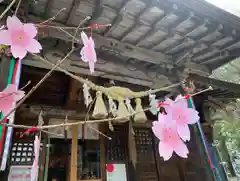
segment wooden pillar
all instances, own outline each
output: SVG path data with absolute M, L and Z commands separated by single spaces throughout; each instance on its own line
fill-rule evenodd
M 200 151 L 198 152 L 200 157 L 204 159 L 201 159 L 202 164 L 204 169 L 205 178 L 204 180 L 208 181 L 212 181 L 215 180 L 213 170 L 210 163 L 208 162 L 210 161 L 208 157 L 209 155 L 207 148 L 204 146 L 205 142 L 205 141 L 201 134 L 202 130 L 200 123 L 198 122 L 193 128 L 193 132 L 194 132 L 192 140 L 195 140 L 197 147 Z M 195 106 L 192 98 L 191 98 L 189 99 L 188 100 L 188 107 L 194 109 L 195 109 Z
M 44 180 L 46 172 L 48 172 L 48 162 L 46 162 L 47 160 L 47 153 L 48 141 L 49 139 L 47 134 L 42 134 L 42 139 L 40 140 L 42 144 L 43 141 L 43 146 L 41 152 L 39 160 L 39 172 L 38 181 L 45 181 L 48 179 Z M 44 119 L 44 122 L 47 124 L 49 124 L 49 119 Z
M 157 174 L 158 180 L 162 180 L 160 179 L 161 175 L 161 165 L 160 160 L 161 162 L 160 157 L 158 151 L 158 145 L 156 148 L 156 144 L 157 146 L 158 144 L 157 145 L 158 141 L 154 134 L 153 133 L 151 134 L 152 140 L 152 146 L 154 157 L 155 162 L 157 171 Z
M 106 169 L 104 168 L 106 168 L 105 164 L 106 165 L 105 148 L 105 138 L 102 136 L 100 136 L 100 160 L 101 176 L 102 181 L 106 181 Z M 105 132 L 106 130 L 105 124 L 103 123 L 101 124 L 100 125 L 100 130 L 101 132 Z
M 176 166 L 178 171 L 179 179 L 179 181 L 186 181 L 185 171 L 186 169 L 184 167 L 185 164 L 184 164 L 183 160 L 177 157 L 175 157 Z
M 70 180 L 68 181 L 77 181 L 77 156 L 78 140 L 78 127 L 79 126 L 76 125 L 72 126 L 72 141 L 71 156 L 70 173 Z
M 39 161 L 39 175 L 38 179 L 39 181 L 43 181 L 44 179 L 44 169 L 46 154 L 46 146 L 47 138 L 46 140 L 45 136 L 44 134 L 43 145 L 40 156 Z
M 73 79 L 72 80 L 71 78 L 70 83 L 68 91 L 68 98 L 66 103 L 65 108 L 69 109 L 73 109 L 74 108 L 75 110 L 77 102 L 82 102 L 84 101 L 80 99 L 83 99 L 82 84 L 81 84 L 77 81 Z
M 128 165 L 129 163 L 128 168 L 128 172 L 129 170 L 128 176 L 129 180 L 135 181 L 137 180 L 136 173 L 137 156 L 136 145 L 134 133 L 132 122 L 132 120 L 130 120 L 128 124 L 128 154 L 129 156 Z
M 50 140 L 49 136 L 47 136 L 46 149 L 47 149 L 46 152 L 45 169 L 44 176 L 44 181 L 47 181 L 48 179 L 48 172 L 49 160 L 50 154 L 49 156 L 50 152 Z

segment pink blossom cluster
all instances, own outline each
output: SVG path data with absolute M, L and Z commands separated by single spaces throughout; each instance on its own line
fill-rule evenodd
M 37 29 L 34 24 L 30 23 L 25 23 L 27 24 L 22 23 L 16 16 L 9 16 L 7 19 L 7 29 L 3 28 L 0 31 L 0 45 L 5 45 L 10 46 L 10 50 L 12 54 L 15 58 L 23 59 L 27 54 L 27 52 L 35 53 L 39 53 L 42 48 L 41 44 L 35 39 L 35 38 L 37 34 Z
M 168 98 L 164 102 L 162 105 L 165 108 L 166 114 L 160 113 L 158 115 L 158 121 L 153 122 L 152 130 L 154 134 L 159 140 L 159 154 L 165 161 L 170 159 L 174 152 L 181 157 L 187 158 L 189 151 L 185 143 L 185 142 L 190 140 L 190 133 L 189 124 L 195 124 L 199 119 L 198 112 L 193 109 L 188 107 L 187 99 L 180 94 L 174 101 Z
M 20 90 L 18 90 L 16 85 L 12 84 L 10 84 L 1 92 L 0 93 L 0 112 L 4 113 L 3 114 L 3 115 L 7 115 L 10 112 L 14 105 L 14 103 L 20 100 L 24 97 L 25 93 L 24 91 Z
M 35 39 L 38 33 L 37 29 L 34 24 L 30 23 L 23 23 L 15 16 L 9 16 L 7 19 L 6 26 L 1 26 L 0 29 L 0 46 L 4 47 L 6 46 L 10 46 L 10 51 L 12 55 L 16 58 L 22 59 L 26 56 L 28 52 L 33 53 L 39 53 L 42 49 L 42 47 L 40 43 Z M 95 64 L 97 61 L 97 57 L 95 49 L 95 44 L 92 38 L 92 36 L 88 37 L 84 32 L 81 33 L 81 38 L 83 43 L 83 47 L 80 52 L 81 58 L 84 62 L 88 62 L 90 71 L 92 73 L 94 73 L 94 68 Z

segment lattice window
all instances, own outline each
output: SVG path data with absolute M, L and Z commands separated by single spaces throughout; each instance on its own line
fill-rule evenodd
M 155 147 L 153 139 L 154 138 L 152 133 L 150 129 L 146 128 L 136 128 L 135 130 L 134 128 L 136 144 L 137 154 L 137 165 L 136 170 L 137 176 L 139 181 L 154 181 L 158 180 L 157 168 L 155 156 L 155 152 L 154 147 Z
M 135 134 L 136 145 L 137 153 L 137 157 L 138 161 L 141 161 L 142 159 L 146 160 L 147 159 L 149 163 L 150 161 L 153 162 L 155 161 L 154 157 L 153 142 L 153 135 L 150 129 L 144 128 L 140 128 L 142 129 L 136 129 L 134 130 Z
M 107 140 L 106 143 L 106 161 L 108 162 L 112 162 L 116 161 L 120 162 L 124 162 L 127 160 L 128 146 L 128 126 L 127 124 L 125 125 L 114 126 L 114 130 L 113 132 L 109 131 L 108 134 L 112 139 L 113 140 Z
M 29 142 L 28 143 L 18 142 L 14 142 L 12 147 L 11 154 L 11 165 L 31 165 L 33 163 L 34 155 L 34 147 L 33 143 Z

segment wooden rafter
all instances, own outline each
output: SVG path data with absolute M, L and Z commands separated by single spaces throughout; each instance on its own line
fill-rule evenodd
M 102 36 L 97 34 L 93 34 L 94 39 L 96 43 L 96 48 L 99 49 L 104 48 L 116 50 L 122 56 L 123 56 L 139 60 L 150 62 L 156 64 L 166 63 L 171 64 L 172 61 L 171 56 L 167 56 L 159 52 L 157 52 L 150 50 L 138 47 L 125 43 L 119 41 L 114 39 L 108 38 Z M 53 37 L 67 41 L 72 41 L 72 37 L 67 36 L 66 33 L 65 33 L 58 29 L 54 29 L 49 27 L 48 30 L 48 34 L 44 36 L 46 36 Z M 35 22 L 40 22 L 44 20 L 32 15 L 29 15 L 29 20 Z M 54 25 L 62 27 L 67 27 L 63 25 L 58 23 L 51 23 Z M 69 33 L 73 35 L 75 31 L 68 31 Z M 82 43 L 81 40 L 80 42 L 76 42 L 78 43 Z
M 236 18 L 213 7 L 206 3 L 196 0 L 180 2 L 176 0 L 162 1 L 129 0 L 113 1 L 105 1 L 101 0 L 97 1 L 90 0 L 80 4 L 80 0 L 75 0 L 70 2 L 65 2 L 67 8 L 72 6 L 72 10 L 63 12 L 62 17 L 67 17 L 64 19 L 58 19 L 59 24 L 52 24 L 63 26 L 70 23 L 71 19 L 79 17 L 79 20 L 83 19 L 86 14 L 90 15 L 93 19 L 87 23 L 95 23 L 104 24 L 112 23 L 112 27 L 99 30 L 93 37 L 96 41 L 97 51 L 116 55 L 122 58 L 126 61 L 137 61 L 147 67 L 181 66 L 184 67 L 188 62 L 207 65 L 211 69 L 216 67 L 229 60 L 233 57 L 230 52 L 240 50 L 240 25 Z M 39 6 L 33 3 L 29 12 L 30 20 L 37 21 L 43 21 L 38 18 L 39 14 L 46 14 L 45 18 L 55 13 L 54 11 L 59 8 L 55 0 L 49 0 L 44 3 L 40 0 Z M 45 37 L 50 36 L 70 42 L 72 38 L 55 28 L 48 28 L 49 34 L 45 33 Z M 222 52 L 226 52 L 223 56 L 219 56 Z M 77 26 L 75 20 L 72 26 Z M 214 12 L 209 11 L 212 8 Z M 86 13 L 86 9 L 90 10 Z M 223 19 L 227 20 L 224 23 Z M 73 31 L 68 32 L 73 34 Z
M 116 16 L 113 20 L 112 22 L 112 26 L 108 28 L 109 29 L 105 32 L 104 36 L 109 36 L 109 35 L 113 29 L 115 29 L 119 21 L 120 22 L 122 18 L 121 14 L 120 16 Z M 118 11 L 117 10 L 117 14 L 120 14 L 122 12 L 129 1 L 130 0 L 123 0 L 123 1 Z
M 65 24 L 67 25 L 71 25 L 73 19 L 75 15 L 78 8 L 79 8 L 80 2 L 82 0 L 73 0 L 72 4 L 71 9 L 67 17 Z
M 111 56 L 101 56 L 101 54 L 98 58 L 98 62 L 96 65 L 96 70 L 93 76 L 99 76 L 105 78 L 122 81 L 145 86 L 150 87 L 157 87 L 167 85 L 172 83 L 171 78 L 175 75 L 167 74 L 168 72 L 162 68 L 162 72 L 159 72 L 160 68 L 154 71 L 147 69 L 136 64 L 131 64 L 131 62 L 124 63 L 124 62 L 115 58 Z M 62 66 L 68 70 L 73 72 L 87 75 L 91 75 L 88 68 L 88 64 L 81 61 L 80 56 L 78 52 L 76 52 L 69 57 Z M 23 64 L 37 67 L 42 68 L 50 69 L 52 67 L 38 60 L 37 60 L 30 56 L 23 60 Z M 54 63 L 59 59 L 59 56 L 54 56 L 54 52 L 60 55 L 63 55 L 61 49 L 57 50 L 51 49 L 44 55 L 46 58 Z M 113 59 L 117 60 L 115 63 Z M 163 75 L 166 74 L 167 76 Z
M 45 18 L 49 18 L 50 13 L 53 6 L 54 0 L 48 0 L 45 5 L 45 10 L 43 14 L 43 15 Z
M 225 90 L 227 90 L 234 93 L 240 93 L 240 86 L 239 84 L 231 83 L 215 79 L 202 76 L 194 74 L 190 74 L 188 77 L 188 79 L 201 84 L 212 86 L 214 88 L 219 88 Z
M 155 20 L 151 26 L 151 27 L 147 33 L 140 37 L 139 41 L 136 42 L 137 46 L 140 46 L 141 45 L 141 41 L 142 43 L 147 37 L 152 35 L 156 33 L 158 30 L 159 32 L 159 28 L 160 28 L 158 24 L 163 20 L 170 15 L 175 12 L 177 12 L 178 8 L 175 4 L 170 8 L 166 9 L 164 15 L 161 16 Z
M 152 7 L 155 3 L 152 1 L 150 1 L 147 5 L 147 7 L 146 8 L 141 10 L 136 17 L 135 20 L 136 23 L 130 28 L 125 32 L 123 34 L 120 39 L 120 41 L 124 41 L 127 35 L 133 31 L 133 30 L 137 29 L 140 24 L 141 24 L 140 19 L 141 16 L 145 13 L 149 11 L 149 8 L 153 8 Z

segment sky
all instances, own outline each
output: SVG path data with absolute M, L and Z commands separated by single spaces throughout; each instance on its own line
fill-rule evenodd
M 240 0 L 206 0 L 206 1 L 219 7 L 235 15 L 240 17 Z

